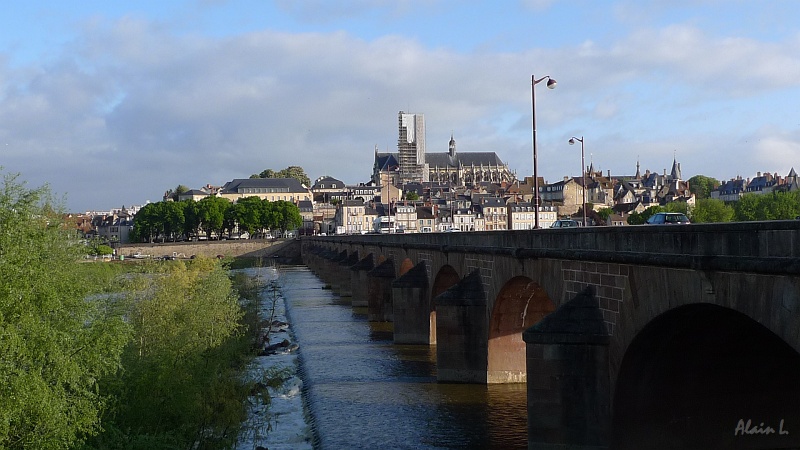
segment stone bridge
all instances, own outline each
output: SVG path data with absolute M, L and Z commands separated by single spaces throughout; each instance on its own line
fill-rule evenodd
M 529 448 L 800 448 L 800 221 L 668 226 L 602 227 L 555 230 L 347 236 L 304 238 L 301 244 L 303 261 L 343 297 L 352 297 L 353 306 L 366 306 L 370 320 L 393 322 L 395 343 L 436 345 L 438 381 L 443 382 L 489 383 L 527 382 Z

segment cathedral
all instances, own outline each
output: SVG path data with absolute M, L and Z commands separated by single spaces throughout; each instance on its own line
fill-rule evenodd
M 395 185 L 411 182 L 421 182 L 448 183 L 455 186 L 471 186 L 483 183 L 491 183 L 514 182 L 515 176 L 495 152 L 479 152 L 457 153 L 455 138 L 451 135 L 448 152 L 434 153 L 425 152 L 424 139 L 424 116 L 420 114 L 407 114 L 400 111 L 398 152 L 379 153 L 376 146 L 372 180 L 375 184 L 382 185 L 381 179 Z M 413 124 L 414 131 L 409 130 L 408 124 Z

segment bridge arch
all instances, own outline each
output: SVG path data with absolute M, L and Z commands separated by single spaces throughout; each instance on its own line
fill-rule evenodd
M 431 299 L 432 305 L 430 315 L 430 337 L 429 341 L 431 345 L 435 345 L 437 342 L 436 329 L 436 306 L 435 301 L 436 297 L 458 283 L 461 278 L 457 272 L 456 269 L 449 265 L 442 265 L 439 269 L 431 286 Z
M 495 299 L 490 316 L 489 330 L 487 378 L 487 383 L 496 383 L 525 382 L 527 378 L 526 373 L 526 345 L 522 338 L 522 332 L 538 322 L 548 314 L 555 310 L 555 305 L 546 292 L 539 284 L 524 276 L 517 276 L 505 283 Z
M 800 445 L 800 384 L 800 354 L 777 335 L 745 314 L 726 307 L 705 303 L 698 303 L 676 307 L 656 317 L 637 334 L 625 352 L 616 381 L 612 410 L 612 447 L 617 448 L 792 448 Z M 792 434 L 781 434 L 781 429 Z

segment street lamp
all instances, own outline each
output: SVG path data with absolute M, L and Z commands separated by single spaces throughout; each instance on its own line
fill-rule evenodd
M 533 140 L 533 166 L 534 188 L 534 207 L 535 229 L 539 229 L 539 190 L 538 175 L 537 152 L 537 141 L 535 107 L 535 85 L 546 79 L 548 80 L 546 84 L 549 89 L 555 89 L 557 82 L 549 76 L 545 76 L 537 80 L 533 74 L 532 76 L 532 118 Z
M 583 226 L 586 226 L 586 179 L 585 172 L 584 149 L 584 140 L 583 135 L 581 138 L 573 137 L 568 140 L 569 144 L 573 146 L 576 140 L 581 143 L 581 160 L 582 168 L 581 168 L 583 184 L 582 189 L 583 196 L 582 200 L 583 222 Z

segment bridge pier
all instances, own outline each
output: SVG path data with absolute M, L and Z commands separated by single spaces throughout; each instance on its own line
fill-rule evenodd
M 458 283 L 435 298 L 437 312 L 436 317 L 437 355 L 437 381 L 486 384 L 487 380 L 488 356 L 488 323 L 487 300 L 478 271 L 471 273 Z
M 368 272 L 375 268 L 374 260 L 374 256 L 370 253 L 350 268 L 350 281 L 352 293 L 352 307 L 368 307 Z
M 334 289 L 339 293 L 340 297 L 352 297 L 351 272 L 350 268 L 359 261 L 357 253 L 353 252 L 338 263 L 334 280 L 333 281 Z
M 345 259 L 346 259 L 346 251 L 337 252 L 333 251 L 328 251 L 322 254 L 324 261 L 320 266 L 320 271 L 319 276 L 333 289 L 337 289 L 336 280 L 339 275 L 339 263 Z
M 610 423 L 610 384 L 608 366 L 608 354 L 609 338 L 602 314 L 590 287 L 522 334 L 527 346 L 527 390 L 529 450 L 579 449 L 583 450 L 608 448 Z
M 425 262 L 421 262 L 392 283 L 393 318 L 394 324 L 394 342 L 398 344 L 418 344 L 431 345 L 431 309 L 430 292 Z
M 367 293 L 368 291 L 368 321 L 393 321 L 392 298 L 392 293 L 391 284 L 395 276 L 394 264 L 391 259 L 387 259 L 368 273 Z

